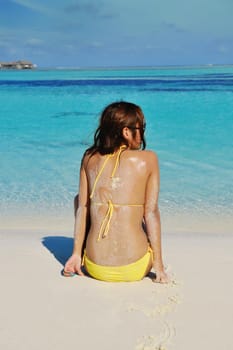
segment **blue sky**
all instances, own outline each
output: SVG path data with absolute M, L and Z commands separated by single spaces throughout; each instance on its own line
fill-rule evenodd
M 0 61 L 11 61 L 21 59 L 28 59 L 40 67 L 63 66 L 67 67 L 102 66 L 141 66 L 211 64 L 233 64 L 233 0 L 87 0 L 0 0 Z

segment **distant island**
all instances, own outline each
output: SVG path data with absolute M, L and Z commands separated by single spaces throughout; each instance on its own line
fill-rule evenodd
M 37 67 L 37 66 L 29 61 L 23 60 L 18 60 L 20 61 L 10 62 L 0 62 L 0 69 L 32 69 Z

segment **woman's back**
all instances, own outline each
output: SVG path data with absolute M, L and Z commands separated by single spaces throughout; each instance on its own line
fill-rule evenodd
M 86 169 L 87 179 L 89 185 L 91 226 L 88 234 L 87 247 L 87 255 L 96 263 L 110 265 L 123 265 L 131 263 L 144 255 L 148 248 L 148 241 L 142 226 L 147 182 L 151 172 L 151 165 L 150 159 L 153 152 L 145 151 L 120 149 L 112 155 L 101 155 L 97 153 L 91 157 L 87 156 L 84 160 L 84 165 Z

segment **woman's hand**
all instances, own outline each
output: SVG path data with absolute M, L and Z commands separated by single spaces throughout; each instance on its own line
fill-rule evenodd
M 82 260 L 81 256 L 80 256 L 76 254 L 72 254 L 70 258 L 68 259 L 66 263 L 63 271 L 63 275 L 66 277 L 70 277 L 74 275 L 76 273 L 81 276 L 84 276 L 84 273 L 82 272 L 81 267 Z
M 152 281 L 156 283 L 169 283 L 170 279 L 166 272 L 163 269 L 159 270 L 161 269 L 157 269 L 155 273 L 156 276 Z

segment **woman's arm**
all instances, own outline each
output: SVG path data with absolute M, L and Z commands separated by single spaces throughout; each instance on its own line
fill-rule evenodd
M 89 214 L 89 205 L 88 186 L 87 177 L 85 169 L 85 158 L 81 165 L 80 172 L 79 189 L 78 206 L 75 212 L 74 238 L 73 252 L 71 256 L 66 263 L 64 268 L 64 272 L 63 272 L 65 276 L 70 276 L 74 273 L 78 273 L 80 275 L 84 275 L 81 269 L 82 257 L 82 247 L 84 242 L 86 231 L 86 227 L 87 217 Z
M 77 255 L 81 256 L 82 252 L 82 248 L 84 241 L 86 232 L 86 228 L 87 218 L 89 214 L 89 205 L 88 186 L 87 177 L 85 169 L 84 162 L 83 163 L 80 169 L 79 193 L 78 201 L 78 205 L 77 209 L 75 213 L 74 237 L 74 239 L 73 254 L 77 254 Z
M 152 248 L 154 257 L 153 266 L 156 272 L 156 277 L 155 282 L 159 282 L 164 283 L 168 282 L 168 277 L 165 272 L 162 258 L 161 235 L 161 228 L 160 215 L 158 203 L 160 186 L 159 165 L 157 155 L 153 152 L 149 152 L 149 163 L 150 173 L 147 184 L 146 188 L 145 209 L 144 215 L 146 227 L 148 238 Z

